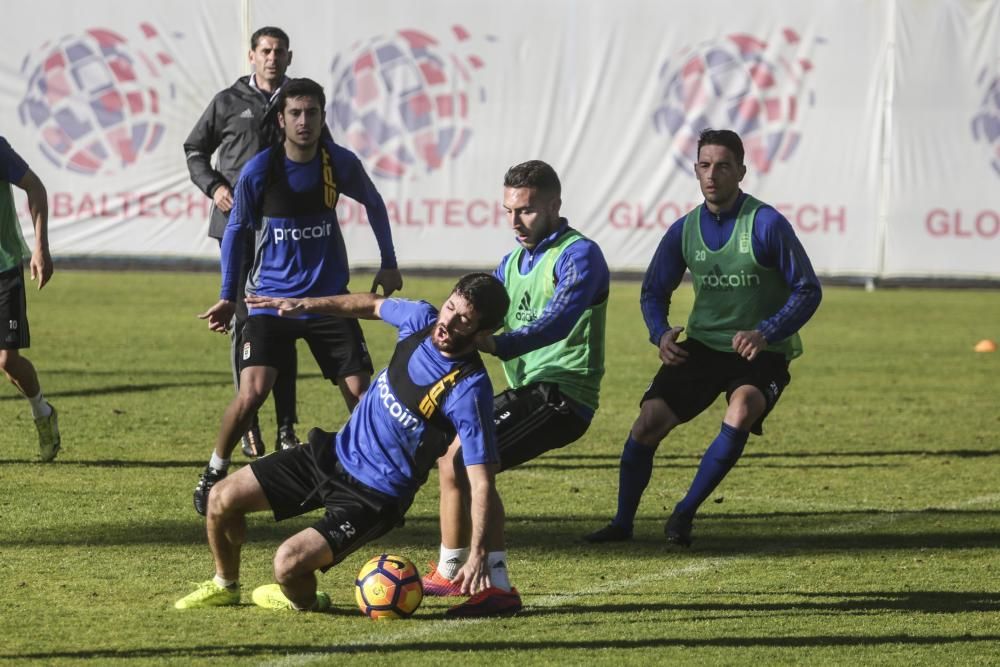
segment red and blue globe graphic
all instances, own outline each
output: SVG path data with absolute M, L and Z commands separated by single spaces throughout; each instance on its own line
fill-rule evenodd
M 332 64 L 333 88 L 327 111 L 328 121 L 335 136 L 360 157 L 371 174 L 380 178 L 397 179 L 436 171 L 463 152 L 474 135 L 469 113 L 474 105 L 485 101 L 485 90 L 476 82 L 476 72 L 485 65 L 481 57 L 469 52 L 470 34 L 460 26 L 454 26 L 446 42 L 420 30 L 401 30 L 387 37 L 381 36 L 355 46 L 347 55 L 338 56 Z
M 733 34 L 686 49 L 663 65 L 660 75 L 664 90 L 652 117 L 655 130 L 671 137 L 671 154 L 680 167 L 688 171 L 697 158 L 697 142 L 700 132 L 707 128 L 735 130 L 742 137 L 746 153 L 746 163 L 762 174 L 768 172 L 775 163 L 787 160 L 795 151 L 801 139 L 799 127 L 805 107 L 813 106 L 814 94 L 805 84 L 813 62 L 802 53 L 802 39 L 795 31 L 785 28 L 777 39 L 769 41 L 745 34 Z
M 18 108 L 21 122 L 38 130 L 40 151 L 58 167 L 86 175 L 119 173 L 156 148 L 165 130 L 160 111 L 173 95 L 173 87 L 160 79 L 161 71 L 174 61 L 169 55 L 155 47 L 157 29 L 146 23 L 139 27 L 144 41 L 137 45 L 110 29 L 93 28 L 77 35 L 67 36 L 52 44 L 44 45 L 37 56 L 26 58 L 21 69 L 29 86 Z
M 983 98 L 980 108 L 972 120 L 972 134 L 975 141 L 984 144 L 989 152 L 992 166 L 995 172 L 1000 176 L 1000 73 L 991 73 L 987 67 L 980 72 L 979 81 L 983 88 Z

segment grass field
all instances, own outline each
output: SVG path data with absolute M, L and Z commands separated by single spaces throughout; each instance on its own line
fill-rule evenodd
M 827 289 L 821 310 L 804 331 L 806 353 L 792 368 L 793 380 L 760 438 L 752 438 L 742 460 L 701 511 L 691 550 L 670 549 L 662 537 L 662 522 L 688 485 L 701 453 L 719 428 L 722 404 L 670 436 L 661 447 L 631 543 L 597 547 L 579 539 L 613 515 L 620 448 L 657 362 L 639 315 L 637 283 L 614 283 L 609 317 L 608 366 L 599 415 L 582 441 L 501 476 L 499 484 L 507 509 L 511 574 L 527 605 L 522 615 L 506 620 L 445 622 L 445 603 L 428 598 L 412 620 L 376 623 L 360 616 L 353 603 L 352 576 L 366 559 L 383 548 L 408 555 L 422 568 L 437 555 L 436 477 L 420 492 L 404 526 L 320 578 L 336 607 L 329 615 L 270 612 L 251 606 L 184 613 L 171 608 L 176 599 L 213 573 L 201 520 L 191 508 L 191 491 L 209 454 L 223 408 L 231 396 L 227 338 L 209 333 L 195 315 L 216 300 L 218 280 L 214 274 L 61 272 L 41 294 L 31 293 L 32 359 L 59 414 L 65 448 L 54 465 L 35 464 L 37 445 L 28 407 L 9 386 L 0 396 L 0 664 L 281 665 L 648 664 L 1000 665 L 1000 409 L 1000 355 L 971 352 L 977 339 L 1000 337 L 1000 291 Z M 308 516 L 279 525 L 263 514 L 252 519 L 243 570 L 244 598 L 256 586 L 270 581 L 270 560 L 281 539 L 312 522 Z M 335 429 L 346 417 L 342 403 L 303 347 L 299 396 L 302 435 L 314 424 Z M 395 330 L 376 321 L 364 324 L 377 367 L 387 362 Z M 452 280 L 408 278 L 404 295 L 440 303 Z M 686 286 L 675 301 L 676 320 L 689 305 Z M 262 417 L 270 438 L 273 415 L 269 401 Z

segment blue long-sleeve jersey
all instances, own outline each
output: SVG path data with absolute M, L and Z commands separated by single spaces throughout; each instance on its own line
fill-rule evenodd
M 757 328 L 769 342 L 782 340 L 797 332 L 815 312 L 822 298 L 821 286 L 805 251 L 786 218 L 770 205 L 759 207 L 754 220 L 752 246 L 755 258 L 761 266 L 775 269 L 781 274 L 791 290 L 788 300 L 778 312 L 758 324 Z M 642 284 L 640 304 L 651 342 L 657 346 L 663 334 L 671 328 L 668 319 L 671 295 L 680 284 L 687 267 L 682 250 L 684 216 L 671 225 L 660 242 L 649 265 Z M 731 237 L 738 213 L 747 195 L 742 192 L 732 208 L 715 216 L 706 205 L 701 206 L 700 227 L 702 238 L 712 251 L 720 249 Z
M 556 283 L 553 296 L 542 312 L 541 316 L 529 325 L 510 332 L 505 332 L 495 337 L 496 348 L 495 355 L 502 360 L 507 360 L 546 346 L 565 338 L 588 307 L 601 303 L 609 297 L 610 273 L 605 259 L 598 245 L 589 239 L 583 239 L 568 246 L 556 262 L 554 269 Z M 519 270 L 521 275 L 527 274 L 548 248 L 570 228 L 566 219 L 561 219 L 557 230 L 537 244 L 535 248 L 523 252 Z M 508 253 L 500 262 L 493 275 L 503 282 L 505 277 L 506 265 L 513 253 Z
M 368 486 L 395 497 L 410 498 L 425 479 L 435 459 L 420 455 L 426 423 L 400 402 L 386 370 L 379 373 L 333 442 L 338 459 L 350 474 Z M 486 370 L 481 368 L 460 381 L 446 396 L 441 406 L 442 412 L 453 425 L 461 442 L 465 465 L 494 464 L 499 462 L 493 417 L 493 389 Z M 380 318 L 398 329 L 398 342 L 437 320 L 438 311 L 427 303 L 390 298 L 381 303 Z M 407 371 L 414 384 L 427 384 L 460 368 L 462 360 L 444 356 L 428 337 L 421 342 L 408 362 Z M 424 461 L 427 468 L 421 468 L 418 461 Z
M 271 147 L 259 153 L 244 166 L 234 192 L 234 203 L 222 241 L 222 283 L 220 299 L 234 300 L 241 285 L 237 285 L 241 253 L 245 246 L 244 235 L 255 233 L 255 256 L 246 290 L 261 295 L 283 297 L 299 297 L 342 294 L 347 291 L 349 269 L 343 240 L 335 210 L 329 209 L 303 215 L 268 215 L 262 208 L 265 189 L 274 185 L 268 179 L 273 152 L 281 147 Z M 384 203 L 356 155 L 326 139 L 320 147 L 327 151 L 331 159 L 337 190 L 364 205 L 380 250 L 382 268 L 397 268 L 388 217 Z M 284 156 L 274 156 L 283 161 L 283 175 L 292 194 L 313 192 L 324 185 L 321 149 L 312 161 L 300 164 Z M 250 314 L 275 314 L 271 309 L 252 309 Z

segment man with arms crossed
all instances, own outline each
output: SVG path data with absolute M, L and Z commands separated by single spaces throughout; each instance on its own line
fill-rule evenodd
M 209 236 L 221 242 L 233 203 L 233 189 L 242 168 L 250 158 L 280 139 L 280 129 L 268 113 L 282 86 L 287 80 L 285 73 L 292 60 L 288 35 L 280 28 L 268 26 L 259 29 L 251 36 L 249 58 L 254 73 L 240 78 L 231 86 L 215 95 L 184 143 L 187 164 L 192 182 L 214 201 L 209 226 Z M 293 349 L 286 367 L 280 368 L 273 388 L 278 431 L 275 447 L 279 449 L 298 445 L 295 433 L 297 357 Z M 237 391 L 239 387 L 239 352 L 242 347 L 242 331 L 247 318 L 247 310 L 244 301 L 244 288 L 254 254 L 251 235 L 246 235 L 246 245 L 237 278 L 236 307 L 231 340 L 231 362 Z M 261 456 L 266 450 L 255 413 L 250 427 L 243 436 L 243 452 L 250 457 Z M 214 167 L 210 159 L 217 152 L 217 162 Z
M 609 270 L 599 247 L 560 218 L 561 184 L 552 166 L 535 160 L 512 166 L 504 177 L 503 203 L 519 246 L 503 258 L 493 274 L 503 282 L 512 304 L 504 321 L 505 333 L 484 339 L 479 349 L 496 355 L 501 361 L 510 388 L 495 397 L 493 408 L 502 470 L 509 469 L 577 440 L 586 432 L 597 409 L 600 383 L 604 373 L 604 338 L 607 301 L 609 293 Z M 468 485 L 462 465 L 464 444 L 456 441 L 439 463 L 441 543 L 438 564 L 423 578 L 425 594 L 442 596 L 461 595 L 456 576 L 469 554 L 470 536 Z M 508 594 L 498 594 L 488 603 L 500 610 L 507 605 L 520 607 L 520 600 Z
M 238 289 L 238 268 L 246 234 L 253 232 L 255 253 L 246 291 L 262 296 L 297 297 L 346 294 L 349 280 L 348 260 L 335 209 L 341 191 L 364 205 L 381 251 L 382 269 L 377 273 L 371 291 L 381 286 L 386 297 L 402 286 L 384 203 L 356 156 L 322 135 L 325 96 L 320 85 L 306 78 L 287 81 L 275 102 L 285 141 L 262 151 L 248 162 L 238 182 L 233 207 L 222 243 L 222 285 L 219 302 L 198 317 L 207 319 L 211 330 L 225 333 L 232 318 Z M 194 493 L 195 510 L 204 515 L 210 487 L 226 475 L 234 445 L 247 427 L 300 338 L 305 339 L 325 377 L 338 385 L 349 410 L 353 408 L 368 385 L 373 368 L 358 321 L 308 312 L 289 318 L 279 318 L 273 308 L 250 307 L 240 352 L 240 388 L 237 396 L 226 409 L 214 451 Z
M 38 177 L 12 148 L 4 137 L 0 137 L 0 191 L 0 369 L 17 390 L 29 400 L 39 439 L 39 454 L 41 462 L 49 462 L 55 459 L 61 446 L 56 410 L 44 399 L 34 366 L 19 350 L 29 348 L 30 342 L 22 261 L 29 253 L 21 231 L 11 186 L 16 185 L 27 193 L 28 207 L 34 230 L 34 250 L 30 252 L 29 265 L 32 280 L 37 279 L 39 290 L 47 284 L 53 272 L 53 265 L 48 246 L 48 214 L 46 189 Z
M 640 300 L 645 322 L 662 364 L 640 403 L 640 413 L 632 427 L 621 457 L 617 514 L 610 524 L 584 537 L 590 543 L 630 540 L 639 501 L 650 479 L 655 451 L 663 438 L 677 426 L 698 416 L 724 392 L 728 403 L 719 434 L 705 452 L 687 495 L 676 505 L 664 528 L 668 542 L 690 547 L 694 514 L 740 458 L 750 433 L 762 435 L 762 424 L 789 382 L 788 363 L 803 351 L 798 331 L 811 317 L 821 301 L 821 289 L 809 259 L 789 223 L 777 210 L 740 191 L 739 185 L 746 173 L 743 143 L 734 131 L 709 129 L 700 133 L 695 173 L 706 202 L 669 227 L 657 249 L 644 279 Z M 669 301 L 687 269 L 691 272 L 696 298 L 688 321 L 686 341 L 676 341 L 683 328 L 668 323 Z
M 361 546 L 399 525 L 417 490 L 454 437 L 462 439 L 472 500 L 472 549 L 455 582 L 473 598 L 445 612 L 451 617 L 492 615 L 493 610 L 479 601 L 500 587 L 511 590 L 506 571 L 488 568 L 498 547 L 489 536 L 503 533 L 503 518 L 493 476 L 499 459 L 491 416 L 492 386 L 475 344 L 499 326 L 510 303 L 501 283 L 488 274 L 478 273 L 462 277 L 439 311 L 426 303 L 384 298 L 370 293 L 300 299 L 248 296 L 250 307 L 272 310 L 284 317 L 320 313 L 345 317 L 380 318 L 399 329 L 395 354 L 337 435 L 313 429 L 308 444 L 259 459 L 218 484 L 209 497 L 207 530 L 217 575 L 174 605 L 180 609 L 240 604 L 239 555 L 246 533 L 246 513 L 271 510 L 278 521 L 323 507 L 326 514 L 312 526 L 292 536 L 279 547 L 273 563 L 277 583 L 258 587 L 251 596 L 256 604 L 267 608 L 323 611 L 330 606 L 329 595 L 317 591 L 316 570 L 326 571 Z

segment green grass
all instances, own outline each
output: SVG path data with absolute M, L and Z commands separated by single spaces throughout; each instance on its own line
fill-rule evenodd
M 27 404 L 9 389 L 0 395 L 0 664 L 49 664 L 435 665 L 444 664 L 890 664 L 909 665 L 1000 663 L 1000 489 L 997 485 L 1000 354 L 974 354 L 976 340 L 1000 337 L 1000 291 L 827 289 L 820 312 L 804 331 L 806 354 L 792 365 L 793 382 L 767 423 L 765 438 L 752 438 L 742 461 L 701 510 L 692 550 L 669 549 L 662 537 L 662 522 L 689 482 L 700 455 L 719 427 L 722 404 L 675 432 L 661 446 L 631 544 L 595 547 L 578 539 L 613 514 L 621 445 L 657 363 L 637 309 L 638 284 L 615 282 L 609 316 L 609 354 L 600 412 L 587 436 L 575 444 L 501 476 L 499 483 L 507 510 L 511 575 L 524 596 L 525 612 L 509 620 L 444 622 L 446 603 L 428 598 L 412 620 L 374 623 L 357 614 L 351 588 L 356 568 L 381 548 L 409 555 L 420 567 L 437 556 L 436 477 L 420 492 L 405 525 L 320 578 L 334 599 L 334 613 L 313 615 L 272 612 L 250 607 L 179 613 L 171 604 L 213 572 L 201 521 L 191 508 L 191 491 L 210 451 L 222 411 L 231 396 L 226 337 L 210 334 L 195 315 L 215 301 L 217 277 L 211 274 L 61 272 L 42 293 L 29 295 L 34 346 L 30 350 L 47 394 L 59 408 L 65 449 L 52 466 L 32 462 L 38 448 Z M 340 399 L 303 348 L 300 355 L 300 428 L 338 426 L 346 416 Z M 278 525 L 264 515 L 252 518 L 243 571 L 244 592 L 270 580 L 270 561 L 280 540 L 313 521 L 309 516 Z M 386 364 L 395 331 L 381 323 L 364 323 L 376 365 Z M 409 278 L 403 295 L 439 303 L 452 281 Z M 675 300 L 676 320 L 690 304 L 686 285 Z M 273 416 L 269 402 L 262 417 L 270 439 Z

